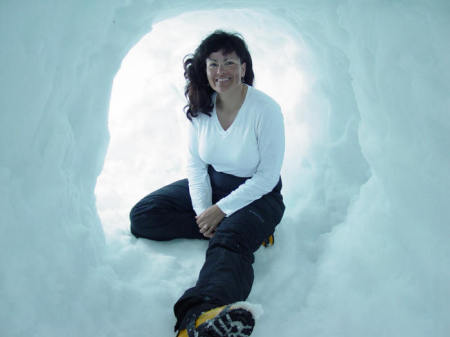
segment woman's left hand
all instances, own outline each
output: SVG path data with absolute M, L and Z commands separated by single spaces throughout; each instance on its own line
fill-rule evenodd
M 212 238 L 214 234 L 215 230 L 226 214 L 216 205 L 213 205 L 207 209 L 203 212 L 200 215 L 196 216 L 196 221 L 200 229 L 200 231 L 205 237 Z

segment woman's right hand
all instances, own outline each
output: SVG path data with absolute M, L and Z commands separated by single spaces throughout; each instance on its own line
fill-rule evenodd
M 217 227 L 225 216 L 221 209 L 217 205 L 213 205 L 207 209 L 203 212 L 200 215 L 196 216 L 196 221 L 199 227 L 200 231 L 205 237 L 210 238 L 214 236 L 215 231 Z

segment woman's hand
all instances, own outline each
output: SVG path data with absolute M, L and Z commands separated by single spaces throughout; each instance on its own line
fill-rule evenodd
M 225 216 L 221 209 L 217 205 L 213 205 L 207 209 L 203 212 L 200 215 L 196 216 L 196 221 L 200 229 L 200 232 L 206 237 L 211 238 L 214 236 L 215 230 L 219 224 Z

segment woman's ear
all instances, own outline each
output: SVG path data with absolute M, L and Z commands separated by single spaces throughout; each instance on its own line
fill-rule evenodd
M 245 76 L 246 68 L 246 63 L 242 63 L 241 66 L 242 75 L 241 76 L 242 80 Z

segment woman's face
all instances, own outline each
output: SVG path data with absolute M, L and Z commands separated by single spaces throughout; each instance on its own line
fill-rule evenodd
M 246 63 L 241 63 L 240 59 L 234 51 L 225 55 L 221 50 L 210 54 L 206 60 L 206 69 L 208 81 L 212 89 L 218 93 L 224 93 L 231 90 L 239 88 L 242 82 L 242 78 L 245 76 Z

